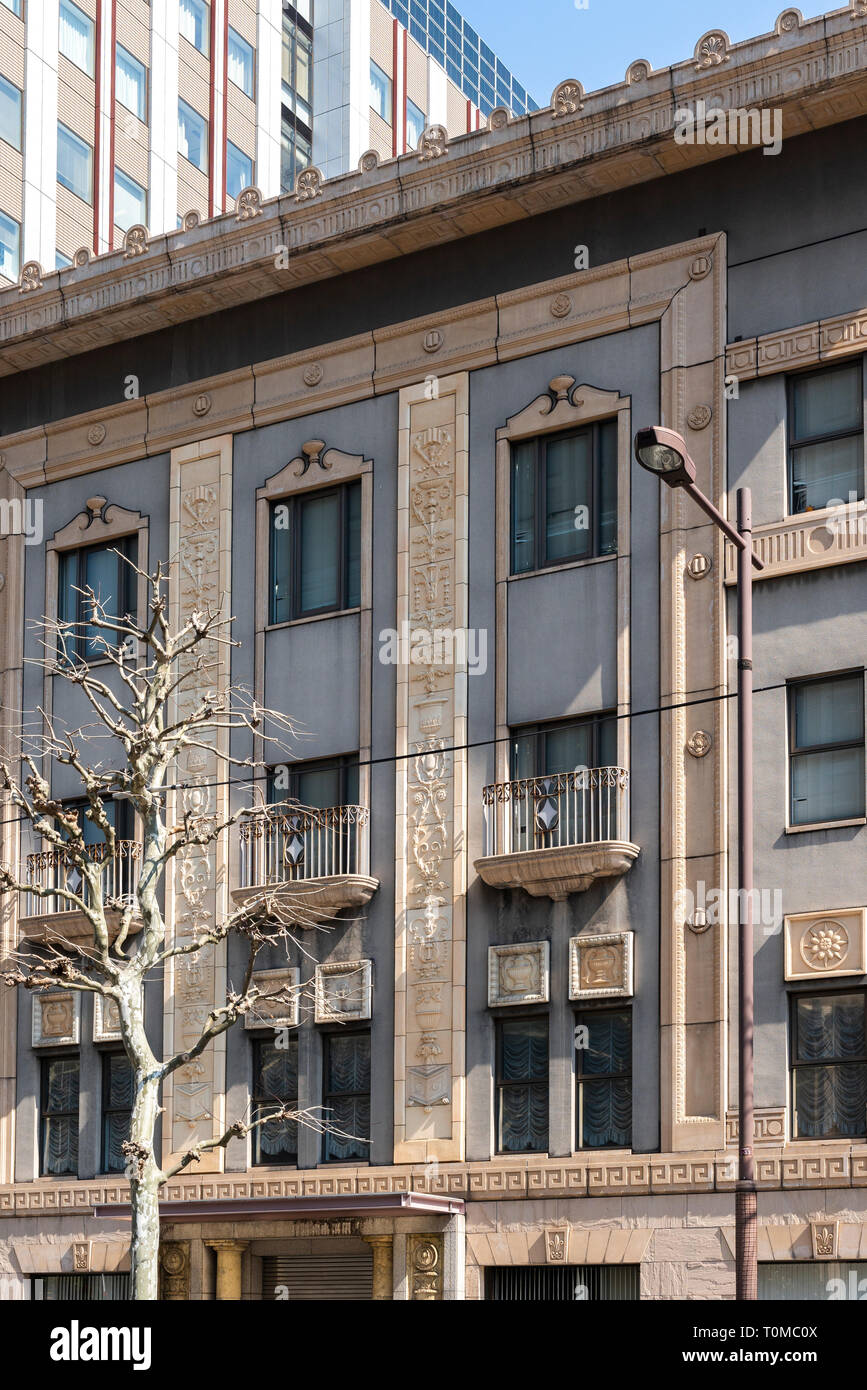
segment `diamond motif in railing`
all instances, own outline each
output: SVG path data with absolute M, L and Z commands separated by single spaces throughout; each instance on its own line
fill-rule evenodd
M 65 877 L 65 887 L 78 896 L 81 896 L 84 885 L 83 877 L 80 868 L 76 865 L 72 865 L 67 869 Z
M 301 821 L 299 817 L 288 817 L 283 850 L 284 863 L 291 868 L 297 868 L 303 860 L 305 850 L 304 839 L 300 829 Z
M 556 797 L 550 793 L 557 792 L 557 784 L 556 779 L 539 779 L 538 785 L 543 789 L 542 794 L 537 795 L 534 810 L 536 827 L 541 834 L 549 834 L 556 829 L 559 823 L 560 813 Z

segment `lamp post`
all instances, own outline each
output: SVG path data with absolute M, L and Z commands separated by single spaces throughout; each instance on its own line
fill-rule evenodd
M 740 1301 L 757 1300 L 757 1204 L 754 1157 L 753 865 L 752 566 L 761 571 L 765 566 L 752 550 L 751 494 L 747 487 L 737 490 L 737 528 L 733 527 L 696 485 L 696 468 L 680 435 L 663 427 L 639 429 L 634 442 L 635 456 L 640 465 L 672 487 L 683 489 L 737 548 L 738 727 L 739 943 L 738 955 L 739 1045 L 739 1164 L 736 1191 L 736 1298 Z

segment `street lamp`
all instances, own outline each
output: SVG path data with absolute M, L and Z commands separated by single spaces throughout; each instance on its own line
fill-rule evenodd
M 670 486 L 683 489 L 737 548 L 738 728 L 739 938 L 738 1000 L 739 1004 L 739 1163 L 736 1191 L 736 1298 L 740 1301 L 757 1300 L 757 1204 L 754 1157 L 754 1112 L 753 875 L 752 566 L 761 571 L 765 566 L 752 550 L 751 495 L 749 488 L 737 489 L 737 528 L 733 527 L 696 485 L 696 468 L 679 433 L 658 426 L 639 430 L 634 440 L 635 456 L 640 465 Z

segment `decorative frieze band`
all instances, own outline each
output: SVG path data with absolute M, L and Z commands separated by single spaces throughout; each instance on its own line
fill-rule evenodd
M 861 561 L 867 558 L 867 502 L 846 503 L 755 527 L 752 534 L 754 551 L 764 563 L 764 569 L 753 573 L 754 582 L 815 569 Z M 725 558 L 725 583 L 732 586 L 737 582 L 737 562 L 735 547 L 726 541 Z
M 857 311 L 781 330 L 728 344 L 726 350 L 726 371 L 728 376 L 735 376 L 741 381 L 802 368 L 867 350 L 867 310 Z

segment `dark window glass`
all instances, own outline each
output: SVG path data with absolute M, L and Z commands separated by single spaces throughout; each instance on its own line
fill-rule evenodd
M 328 1127 L 324 1140 L 324 1156 L 326 1160 L 369 1159 L 371 1054 L 369 1032 L 326 1034 L 324 1039 L 325 1049 L 324 1120 Z
M 285 1105 L 297 1110 L 298 1084 L 298 1041 L 296 1035 L 285 1037 L 287 1047 L 278 1047 L 277 1043 L 262 1040 L 254 1043 L 254 1074 L 252 1104 L 254 1118 L 264 1114 L 273 1113 L 277 1107 Z M 297 1121 L 285 1119 L 269 1119 L 252 1130 L 253 1150 L 254 1165 L 289 1163 L 297 1163 Z
M 308 615 L 357 607 L 360 602 L 361 576 L 361 480 L 320 492 L 299 495 L 273 505 L 271 511 L 271 623 L 278 623 Z
M 578 721 L 522 726 L 512 731 L 511 747 L 513 780 L 571 772 L 579 769 L 615 766 L 617 755 L 617 719 L 613 716 L 596 716 Z
M 617 537 L 617 422 L 608 421 L 563 435 L 544 436 L 512 445 L 512 573 L 525 573 L 575 560 L 616 553 Z
M 123 617 L 135 612 L 135 573 L 127 559 L 134 559 L 135 538 L 127 537 L 114 542 L 109 546 L 96 546 L 61 553 L 59 559 L 58 615 L 61 621 L 87 625 L 73 630 L 65 642 L 68 656 L 90 661 L 99 660 L 105 656 L 108 648 L 118 645 L 116 635 L 109 630 L 97 628 L 90 622 L 93 610 L 86 594 L 80 591 L 89 586 L 105 606 L 109 617 Z
M 359 786 L 359 773 L 357 755 L 348 755 L 339 758 L 286 765 L 268 770 L 268 799 L 271 804 L 287 801 L 296 802 L 303 806 L 319 809 L 358 804 Z
M 296 118 L 284 110 L 282 114 L 281 127 L 281 191 L 286 192 L 294 191 L 297 175 L 312 163 L 312 136 L 310 130 L 300 125 Z
M 131 805 L 128 801 L 119 801 L 109 800 L 102 803 L 106 818 L 114 828 L 117 838 L 123 840 L 132 840 L 134 817 Z M 85 799 L 74 799 L 64 803 L 65 809 L 77 812 L 85 844 L 105 844 L 105 839 L 101 830 L 86 814 L 89 809 L 89 802 Z
M 41 1075 L 41 1114 L 40 1175 L 78 1175 L 79 1100 L 80 1063 L 78 1055 L 42 1059 Z
M 497 1127 L 499 1152 L 547 1151 L 548 1144 L 548 1017 L 534 1017 L 523 1019 L 499 1021 L 497 1027 Z
M 123 1172 L 126 1161 L 121 1145 L 129 1138 L 132 1106 L 134 1097 L 134 1071 L 125 1053 L 115 1052 L 103 1055 L 103 1117 L 102 1172 Z
M 789 425 L 790 511 L 798 513 L 863 498 L 864 467 L 863 446 L 863 402 L 862 359 L 853 362 L 789 378 Z
M 577 1148 L 631 1147 L 632 1134 L 632 1057 L 631 1012 L 627 1009 L 614 1011 L 586 1010 L 576 1015 L 576 1025 L 587 1030 L 586 1034 L 576 1034 Z M 585 1037 L 587 1046 L 581 1045 Z
M 863 673 L 795 683 L 789 685 L 789 712 L 791 825 L 802 825 L 860 818 L 865 812 L 864 718 Z
M 795 1138 L 863 1138 L 867 1129 L 867 992 L 859 991 L 845 994 L 799 995 L 793 997 L 793 1105 Z

